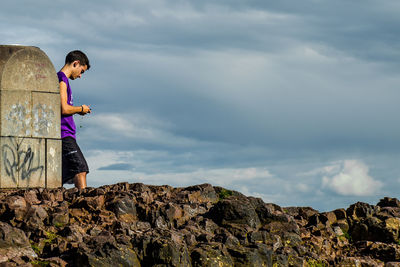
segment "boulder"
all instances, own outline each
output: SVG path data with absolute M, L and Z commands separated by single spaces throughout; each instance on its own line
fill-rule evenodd
M 3 222 L 0 222 L 0 263 L 6 262 L 11 259 L 15 258 L 26 257 L 30 259 L 33 259 L 37 257 L 36 253 L 33 250 L 30 244 L 28 239 L 23 231 Z
M 360 220 L 360 219 L 372 216 L 378 209 L 378 208 L 366 203 L 360 202 L 356 202 L 358 203 L 353 204 L 346 210 L 346 214 L 349 219 L 356 220 Z
M 107 205 L 107 209 L 113 212 L 114 212 L 118 219 L 123 221 L 126 222 L 132 222 L 137 220 L 137 212 L 135 202 L 132 198 L 131 198 L 127 196 L 121 198 L 117 198 L 113 200 L 109 203 Z
M 225 199 L 218 202 L 212 207 L 207 215 L 218 224 L 222 226 L 228 223 L 243 224 L 250 226 L 252 228 L 258 228 L 261 224 L 260 220 L 254 208 L 250 202 L 246 202 L 235 199 Z
M 259 245 L 255 247 L 251 247 L 243 248 L 239 247 L 232 249 L 227 249 L 232 258 L 234 262 L 234 266 L 272 266 L 272 258 L 273 252 L 265 245 Z
M 229 254 L 226 250 L 220 250 L 218 246 L 208 245 L 203 244 L 193 249 L 190 256 L 191 258 L 191 263 L 193 267 L 227 267 L 234 266 L 234 262 Z
M 397 198 L 393 198 L 385 197 L 384 198 L 380 200 L 377 204 L 377 206 L 382 207 L 391 207 L 400 208 L 400 202 Z

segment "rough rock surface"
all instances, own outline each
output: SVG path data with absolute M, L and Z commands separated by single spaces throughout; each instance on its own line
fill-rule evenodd
M 309 207 L 283 207 L 219 187 L 205 184 L 182 188 L 121 183 L 78 191 L 74 189 L 46 189 L 0 190 L 0 266 L 211 266 L 400 266 L 400 201 L 394 198 L 384 198 L 376 206 L 358 202 L 347 208 L 321 213 Z

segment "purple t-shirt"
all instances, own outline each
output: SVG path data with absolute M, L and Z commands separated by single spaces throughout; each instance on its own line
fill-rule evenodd
M 61 138 L 70 137 L 76 139 L 76 126 L 73 117 L 73 115 L 61 115 Z M 67 97 L 68 95 L 67 103 L 72 106 L 73 105 L 73 101 L 72 92 L 69 84 L 69 80 L 68 79 L 64 73 L 60 71 L 60 72 L 57 73 L 59 81 L 60 82 L 62 81 L 66 83 L 67 87 Z

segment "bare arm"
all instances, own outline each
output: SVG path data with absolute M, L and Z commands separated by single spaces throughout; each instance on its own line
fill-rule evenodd
M 65 82 L 61 81 L 59 84 L 60 88 L 61 104 L 61 114 L 64 115 L 70 115 L 77 114 L 84 115 L 91 112 L 90 107 L 86 105 L 78 106 L 73 106 L 68 104 L 67 86 Z

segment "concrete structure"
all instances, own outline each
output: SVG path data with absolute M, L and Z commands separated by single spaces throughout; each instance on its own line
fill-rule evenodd
M 44 52 L 35 47 L 0 45 L 0 188 L 31 187 L 45 187 L 52 188 L 61 186 L 61 150 L 60 127 L 60 98 L 57 74 L 53 65 Z

